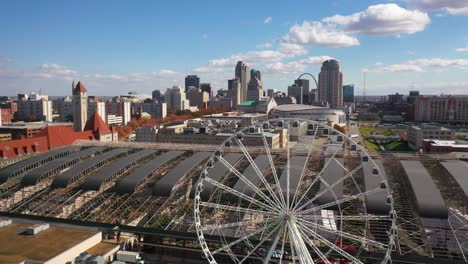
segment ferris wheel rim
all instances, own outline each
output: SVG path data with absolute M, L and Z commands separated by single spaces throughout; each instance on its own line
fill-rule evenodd
M 335 217 L 340 220 L 340 224 L 342 225 L 343 221 L 352 219 L 357 220 L 358 216 L 344 216 L 340 206 L 346 199 L 338 199 L 333 189 L 333 184 L 324 191 L 330 191 L 335 199 L 335 203 L 330 203 L 323 206 L 314 207 L 301 211 L 300 210 L 305 208 L 309 205 L 313 205 L 313 202 L 316 196 L 306 202 L 306 205 L 302 204 L 300 208 L 296 208 L 300 204 L 304 197 L 299 198 L 295 197 L 297 196 L 300 183 L 296 187 L 290 204 L 289 197 L 286 200 L 283 193 L 284 190 L 279 183 L 279 181 L 272 163 L 270 153 L 268 153 L 269 162 L 272 167 L 274 181 L 279 186 L 281 191 L 279 196 L 277 197 L 274 191 L 269 186 L 269 184 L 264 184 L 271 197 L 264 195 L 255 185 L 246 184 L 257 192 L 255 193 L 264 199 L 264 203 L 261 203 L 249 197 L 236 192 L 232 189 L 225 188 L 228 186 L 217 185 L 214 180 L 210 180 L 207 166 L 205 165 L 202 174 L 204 174 L 196 185 L 196 190 L 194 196 L 194 208 L 195 228 L 200 244 L 202 250 L 209 263 L 213 264 L 217 263 L 213 255 L 215 255 L 223 250 L 218 249 L 212 252 L 206 242 L 204 235 L 204 231 L 210 231 L 209 226 L 203 226 L 200 218 L 201 206 L 215 208 L 215 205 L 204 202 L 201 201 L 201 194 L 203 191 L 203 184 L 206 182 L 214 185 L 218 188 L 224 188 L 223 190 L 233 193 L 246 200 L 250 201 L 249 208 L 243 208 L 239 207 L 235 208 L 230 208 L 225 206 L 217 207 L 226 210 L 238 210 L 237 213 L 243 212 L 258 213 L 268 215 L 274 215 L 278 216 L 280 213 L 283 218 L 288 212 L 290 213 L 303 212 L 298 215 L 303 215 L 307 213 L 314 212 L 330 207 L 332 205 L 337 205 L 338 207 L 339 215 Z M 286 251 L 284 250 L 286 237 L 292 237 L 296 236 L 296 239 L 300 240 L 300 237 L 306 236 L 305 243 L 303 240 L 302 245 L 298 245 L 296 250 L 290 241 L 290 247 L 291 255 L 294 255 L 298 252 L 293 252 L 298 250 L 302 252 L 304 259 L 299 259 L 299 263 L 315 263 L 310 256 L 310 251 L 311 251 L 318 255 L 326 264 L 330 252 L 335 251 L 348 258 L 357 261 L 356 263 L 362 263 L 338 247 L 312 230 L 311 227 L 318 228 L 324 232 L 331 231 L 329 230 L 323 230 L 323 226 L 317 225 L 305 220 L 298 219 L 286 223 L 291 226 L 287 229 L 279 224 L 275 225 L 275 229 L 271 232 L 276 234 L 273 240 L 274 247 L 271 247 L 266 256 L 270 261 L 272 254 L 271 250 L 276 248 L 279 240 L 283 237 L 282 241 L 280 259 L 282 259 Z M 307 124 L 312 124 L 316 127 L 311 146 L 313 146 L 317 132 L 320 126 L 331 130 L 339 135 L 343 136 L 343 144 L 340 146 L 343 147 L 347 141 L 350 142 L 366 156 L 373 167 L 377 167 L 375 162 L 363 147 L 358 144 L 351 138 L 332 127 L 316 121 L 298 118 L 279 118 L 275 119 L 270 119 L 248 126 L 237 132 L 232 136 L 225 140 L 220 146 L 217 151 L 224 149 L 226 142 L 230 141 L 230 142 L 234 141 L 239 144 L 246 157 L 250 154 L 244 152 L 242 140 L 238 135 L 240 135 L 249 129 L 259 126 L 264 143 L 265 143 L 264 129 L 263 124 L 271 124 L 272 122 L 283 121 L 288 121 L 288 126 L 290 126 L 292 121 L 296 121 L 307 122 Z M 308 231 L 313 234 L 320 240 L 325 243 L 323 240 L 327 240 L 329 249 L 326 253 L 321 252 L 304 232 L 304 230 Z M 366 208 L 364 205 L 365 216 L 361 218 L 366 222 L 366 227 L 369 221 L 378 220 L 389 220 L 391 223 L 391 229 L 395 228 L 395 219 L 382 217 L 369 217 Z M 339 231 L 340 235 L 336 238 L 345 236 L 349 239 L 353 240 L 353 239 L 367 242 L 379 246 L 385 247 L 385 244 L 370 240 L 356 237 Z M 390 259 L 390 253 L 391 249 L 394 244 L 394 235 L 390 232 L 389 237 L 388 248 L 382 263 L 387 263 Z M 210 157 L 208 162 L 217 159 L 227 166 L 228 162 L 220 155 L 218 157 L 216 151 Z M 266 230 L 266 223 L 264 227 L 256 231 L 242 237 L 239 239 L 247 239 L 258 234 L 257 232 L 262 232 Z M 328 165 L 327 163 L 322 169 L 319 174 L 314 180 L 314 183 L 310 184 L 309 188 L 313 186 L 316 180 L 319 179 L 320 184 L 324 180 L 319 177 L 323 171 Z M 248 160 L 257 174 L 259 170 L 251 156 L 249 156 Z M 373 192 L 361 192 L 351 199 L 353 199 L 364 197 Z M 268 210 L 249 209 L 252 204 L 253 203 Z M 287 158 L 287 168 L 289 174 L 289 150 L 290 152 L 288 137 Z M 277 205 L 285 205 L 287 210 L 280 210 L 274 206 Z M 248 223 L 254 224 L 266 222 L 263 220 L 254 220 Z M 264 242 L 259 244 L 251 250 L 247 257 L 259 247 Z M 287 181 L 288 187 L 285 194 L 289 196 L 290 189 L 289 186 L 289 177 Z M 329 162 L 334 158 L 338 150 L 338 147 L 330 159 Z M 240 171 L 237 175 L 240 180 L 244 180 Z M 393 207 L 393 203 L 389 204 L 390 211 L 394 213 Z M 320 219 L 323 219 L 323 216 L 314 216 L 310 218 Z M 286 229 L 290 230 L 294 230 L 294 232 L 290 234 L 286 234 Z M 259 175 L 263 184 L 266 182 L 265 178 L 261 178 L 261 171 Z M 246 223 L 231 223 L 232 226 L 245 224 Z M 306 165 L 308 164 L 310 150 L 308 151 Z M 235 168 L 229 168 L 231 172 L 236 172 Z M 301 174 L 301 180 L 303 179 L 304 169 Z M 270 237 L 271 233 L 268 233 L 265 239 Z M 313 249 L 311 250 L 307 249 L 307 245 Z M 357 170 L 362 169 L 362 163 L 358 169 Z M 387 190 L 390 198 L 392 194 Z M 382 177 L 385 183 L 386 185 L 386 179 Z M 241 198 L 237 203 L 241 204 Z M 267 151 L 270 149 L 266 146 L 265 146 Z M 351 172 L 351 178 L 355 181 L 353 177 Z M 379 190 L 370 190 L 374 192 Z M 289 131 L 287 136 L 290 136 Z M 300 199 L 297 202 L 296 199 Z M 361 246 L 359 250 L 362 250 Z M 215 228 L 214 226 L 210 228 Z M 305 194 L 309 191 L 306 191 Z M 233 242 L 236 242 L 238 239 Z

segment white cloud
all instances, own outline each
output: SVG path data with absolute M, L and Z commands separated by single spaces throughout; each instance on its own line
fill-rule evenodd
M 464 0 L 407 0 L 409 3 L 409 7 L 425 11 L 430 11 L 443 10 L 450 14 L 455 15 L 468 15 L 468 1 Z
M 385 66 L 381 66 L 373 69 L 364 68 L 363 71 L 368 72 L 384 73 L 387 72 L 425 72 L 424 68 L 430 67 L 431 68 L 437 68 L 433 70 L 436 72 L 441 72 L 445 71 L 449 67 L 457 67 L 461 69 L 465 66 L 468 66 L 468 59 L 455 59 L 433 58 L 423 58 L 419 59 L 411 60 L 398 64 L 393 64 Z
M 14 59 L 13 58 L 0 56 L 0 66 L 6 65 L 9 64 L 14 63 Z
M 408 63 L 414 65 L 429 67 L 440 67 L 459 66 L 468 66 L 468 59 L 453 59 L 433 58 L 429 58 L 431 59 L 425 58 L 421 58 L 423 59 L 418 59 L 409 61 Z
M 309 52 L 307 50 L 304 46 L 296 44 L 290 43 L 281 43 L 280 46 L 279 51 L 285 54 L 289 57 L 293 57 L 305 55 Z
M 372 72 L 379 73 L 392 72 L 390 73 L 397 72 L 424 72 L 424 70 L 418 66 L 414 65 L 402 64 L 393 64 L 386 66 L 380 67 L 373 69 L 363 69 L 364 72 Z
M 269 49 L 273 47 L 273 44 L 269 42 L 264 42 L 266 43 L 262 43 L 255 46 L 258 48 L 263 49 Z
M 289 32 L 283 37 L 283 41 L 287 43 L 292 43 L 306 45 L 312 45 L 312 44 L 324 46 L 339 47 L 344 47 L 355 46 L 360 44 L 357 38 L 354 37 L 341 30 L 337 30 L 335 26 L 331 25 L 325 25 L 320 22 L 312 22 L 304 21 L 302 25 L 296 24 L 290 28 Z
M 280 46 L 279 50 L 272 50 L 272 49 L 256 51 L 249 51 L 241 53 L 234 54 L 228 57 L 216 59 L 209 60 L 207 64 L 193 69 L 194 72 L 198 73 L 221 72 L 225 71 L 227 69 L 232 71 L 238 61 L 242 61 L 250 65 L 258 65 L 268 63 L 279 62 L 285 59 L 301 56 L 307 54 L 307 50 L 303 46 L 294 44 L 282 43 Z
M 264 24 L 268 24 L 272 22 L 272 17 L 270 16 L 264 19 Z
M 327 60 L 332 59 L 332 57 L 326 56 L 312 56 L 314 57 L 310 57 L 296 61 L 288 62 L 287 63 L 279 62 L 267 64 L 266 63 L 265 68 L 267 73 L 283 73 L 281 74 L 300 72 L 304 72 L 308 66 L 316 64 L 320 64 Z
M 79 72 L 66 66 L 53 63 L 47 63 L 36 67 L 28 68 L 0 67 L 0 82 L 4 84 L 5 94 L 14 94 L 18 92 L 24 92 L 35 91 L 41 87 L 52 95 L 65 95 L 70 94 L 68 88 L 72 80 L 81 80 L 88 84 L 92 94 L 105 95 L 119 93 L 125 93 L 129 90 L 134 89 L 136 84 L 140 88 L 154 89 L 155 83 L 159 86 L 166 87 L 179 83 L 183 80 L 183 75 L 175 71 L 164 69 L 159 71 L 131 73 L 125 74 L 101 73 L 91 73 Z
M 454 15 L 468 15 L 468 7 L 463 7 L 465 8 L 447 8 L 448 13 Z
M 468 52 L 468 47 L 463 47 L 465 48 L 457 48 L 456 51 L 459 52 Z
M 347 16 L 337 15 L 325 18 L 322 20 L 327 23 L 339 25 L 348 33 L 357 34 L 380 35 L 389 35 L 412 34 L 418 32 L 423 31 L 430 22 L 430 18 L 427 14 L 417 10 L 408 10 L 393 3 L 388 4 L 382 4 L 370 6 L 364 11 L 352 14 Z

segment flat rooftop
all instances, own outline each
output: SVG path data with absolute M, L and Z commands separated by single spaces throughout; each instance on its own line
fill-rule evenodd
M 114 243 L 110 242 L 101 242 L 96 245 L 92 247 L 85 251 L 89 254 L 92 255 L 98 254 L 99 255 L 104 255 L 115 249 L 117 247 L 119 247 L 119 244 Z
M 7 125 L 0 126 L 0 128 L 7 129 L 36 129 L 48 126 L 73 126 L 73 123 L 67 122 L 18 122 L 16 123 L 11 123 Z
M 276 110 L 281 111 L 297 111 L 303 110 L 322 109 L 326 109 L 326 108 L 318 106 L 309 105 L 297 104 L 286 104 L 282 105 L 279 105 L 273 108 Z
M 46 261 L 91 237 L 97 234 L 97 231 L 90 231 L 78 229 L 57 227 L 51 226 L 46 230 L 36 235 L 21 235 L 19 229 L 31 226 L 33 225 L 29 223 L 23 223 L 15 222 L 7 226 L 0 228 L 0 263 L 18 263 L 25 260 Z
M 426 124 L 422 124 L 424 125 L 415 125 L 411 126 L 411 128 L 419 130 L 423 129 L 434 130 L 447 131 L 451 131 L 451 129 L 446 128 L 442 126 L 432 125 Z

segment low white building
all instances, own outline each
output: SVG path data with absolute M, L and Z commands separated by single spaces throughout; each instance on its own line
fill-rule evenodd
M 307 105 L 297 104 L 285 104 L 283 105 L 279 105 L 275 107 L 270 111 L 269 116 L 271 118 L 298 118 L 307 119 L 315 121 L 327 121 L 328 125 L 332 126 L 336 124 L 342 126 L 346 125 L 346 115 L 343 110 L 332 109 L 323 107 Z
M 429 125 L 415 125 L 413 126 L 408 126 L 407 133 L 408 146 L 415 150 L 419 150 L 423 145 L 423 139 L 452 140 L 455 138 L 455 133 L 450 129 L 441 126 Z

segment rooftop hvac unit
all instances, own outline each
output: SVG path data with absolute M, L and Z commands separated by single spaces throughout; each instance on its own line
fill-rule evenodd
M 75 264 L 105 264 L 104 257 L 103 257 L 99 255 L 92 255 L 86 252 L 84 252 L 79 255 L 79 256 L 75 258 Z
M 12 220 L 8 218 L 0 218 L 0 228 L 3 227 L 10 225 L 12 222 Z
M 24 228 L 20 228 L 21 233 L 27 235 L 36 235 L 48 229 L 49 228 L 49 224 L 45 223 L 41 224 L 35 224 L 31 226 Z

